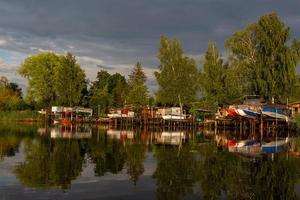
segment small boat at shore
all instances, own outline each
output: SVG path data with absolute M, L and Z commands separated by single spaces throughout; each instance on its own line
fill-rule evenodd
M 165 120 L 182 120 L 186 118 L 185 115 L 164 115 L 161 117 Z

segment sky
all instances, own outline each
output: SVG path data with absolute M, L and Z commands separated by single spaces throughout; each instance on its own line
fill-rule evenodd
M 151 92 L 155 92 L 156 84 L 153 73 L 158 67 L 157 53 L 159 46 L 159 40 L 162 35 L 180 40 L 187 55 L 193 57 L 200 66 L 200 61 L 206 49 L 209 40 L 216 42 L 219 49 L 225 55 L 224 41 L 235 32 L 240 30 L 258 19 L 262 15 L 276 11 L 285 24 L 291 28 L 292 36 L 300 39 L 300 0 L 294 0 L 14 0 L 0 0 L 0 76 L 5 76 L 12 82 L 17 82 L 24 90 L 28 84 L 26 80 L 17 74 L 16 70 L 21 64 L 25 58 L 31 55 L 43 52 L 54 51 L 60 54 L 70 52 L 74 54 L 86 73 L 89 80 L 94 81 L 98 71 L 105 70 L 111 73 L 120 73 L 127 76 L 136 62 L 141 62 L 148 77 L 147 83 Z

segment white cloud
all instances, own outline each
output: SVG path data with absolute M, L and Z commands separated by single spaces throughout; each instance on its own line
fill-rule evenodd
M 7 43 L 7 41 L 3 39 L 0 39 L 0 47 L 3 46 L 5 46 Z
M 104 61 L 98 58 L 96 58 L 85 56 L 77 56 L 78 62 L 84 64 L 94 65 L 98 66 L 96 65 L 100 65 L 104 64 Z

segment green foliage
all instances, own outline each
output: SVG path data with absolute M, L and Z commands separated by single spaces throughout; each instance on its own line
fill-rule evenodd
M 126 97 L 127 102 L 125 103 L 130 104 L 131 104 L 135 107 L 143 106 L 148 104 L 148 89 L 145 83 L 146 81 L 146 76 L 144 72 L 143 71 L 141 64 L 139 62 L 134 66 L 133 70 L 129 76 L 128 85 L 128 93 Z
M 55 104 L 68 105 L 76 105 L 79 103 L 82 96 L 81 93 L 85 87 L 85 76 L 84 72 L 76 62 L 75 58 L 69 53 L 65 56 L 59 56 L 54 53 L 40 53 L 26 58 L 24 62 L 18 70 L 18 72 L 29 80 L 29 84 L 27 94 L 27 98 L 32 102 L 37 102 L 40 106 L 44 107 L 48 107 Z
M 125 96 L 127 89 L 127 85 L 125 77 L 121 75 L 118 73 L 111 75 L 107 72 L 102 70 L 102 71 L 98 72 L 97 75 L 96 81 L 93 82 L 91 87 L 89 91 L 89 106 L 93 108 L 95 112 L 96 113 L 100 114 L 101 113 L 107 113 L 110 107 L 122 107 L 124 104 L 125 100 Z
M 300 127 L 300 114 L 298 114 L 294 116 L 294 119 L 296 124 L 299 129 Z
M 203 70 L 200 76 L 200 84 L 203 90 L 204 94 L 204 98 L 202 99 L 202 103 L 207 102 L 212 105 L 215 105 L 216 109 L 219 106 L 230 103 L 235 102 L 239 99 L 241 95 L 242 89 L 239 85 L 239 80 L 236 68 L 233 67 L 229 68 L 227 64 L 223 62 L 223 60 L 216 46 L 213 42 L 209 42 L 208 47 L 203 60 L 202 59 L 203 66 Z
M 105 112 L 103 113 L 107 113 L 109 108 L 111 107 L 113 99 L 112 100 L 112 96 L 108 91 L 108 86 L 106 85 L 103 89 L 99 89 L 99 88 L 93 90 L 93 94 L 90 100 L 90 104 L 94 110 L 98 110 Z
M 180 149 L 175 146 L 166 146 L 162 146 L 157 148 L 155 152 L 155 156 L 157 160 L 157 166 L 153 176 L 156 180 L 156 198 L 159 200 L 174 200 L 181 199 L 186 196 L 193 193 L 193 187 L 197 180 L 197 162 L 195 158 L 191 152 L 191 146 L 184 146 Z
M 18 111 L 14 111 L 10 110 L 11 111 L 0 111 L 0 121 L 40 121 L 44 119 L 44 116 L 35 111 L 27 110 Z
M 25 142 L 25 161 L 16 166 L 15 172 L 16 176 L 24 185 L 28 187 L 39 188 L 47 189 L 53 187 L 60 187 L 63 189 L 69 188 L 71 181 L 75 179 L 80 173 L 82 169 L 83 159 L 84 159 L 80 153 L 80 148 L 79 143 L 75 140 L 57 140 L 52 143 L 46 138 L 38 138 L 38 139 Z
M 84 72 L 76 62 L 76 61 L 75 57 L 71 54 L 69 53 L 65 56 L 59 56 L 60 64 L 54 72 L 55 74 L 55 78 L 56 82 L 55 85 L 55 89 L 57 94 L 58 100 L 57 102 L 59 105 L 68 106 L 78 105 L 81 99 L 83 89 L 85 89 L 86 85 L 85 78 L 85 74 Z
M 26 106 L 25 103 L 22 98 L 22 94 L 21 90 L 17 84 L 8 82 L 7 78 L 3 77 L 2 78 L 0 84 L 0 110 L 5 111 L 9 111 L 22 109 Z
M 125 77 L 118 73 L 112 74 L 109 80 L 109 92 L 111 93 L 113 101 L 112 104 L 115 107 L 123 107 L 125 101 L 127 89 L 127 83 Z
M 134 185 L 136 185 L 138 181 L 140 176 L 144 173 L 144 168 L 143 163 L 146 155 L 147 147 L 147 146 L 141 143 L 137 142 L 136 142 L 132 144 L 130 143 L 128 143 L 125 148 L 126 154 L 126 158 L 127 174 L 129 174 Z
M 157 98 L 158 102 L 165 104 L 174 105 L 178 105 L 182 106 L 188 104 L 193 101 L 196 97 L 196 93 L 198 89 L 198 83 L 199 73 L 194 60 L 184 55 L 183 50 L 179 41 L 175 39 L 169 39 L 165 37 L 161 37 L 159 53 L 158 57 L 160 62 L 159 67 L 159 72 L 155 72 L 156 79 L 159 87 L 157 93 Z
M 35 55 L 26 58 L 24 62 L 18 70 L 18 72 L 29 80 L 29 83 L 27 95 L 29 95 L 42 106 L 50 106 L 55 103 L 57 97 L 55 89 L 55 68 L 58 68 L 60 64 L 59 59 L 57 55 L 53 53 L 43 53 Z
M 256 22 L 250 25 L 243 30 L 236 33 L 226 41 L 226 47 L 230 50 L 229 66 L 235 66 L 240 74 L 244 79 L 243 83 L 244 92 L 248 92 L 248 94 L 256 94 L 270 101 L 274 97 L 284 102 L 287 97 L 291 98 L 295 93 L 296 86 L 298 81 L 296 75 L 295 69 L 299 59 L 299 41 L 295 40 L 291 41 L 290 30 L 279 18 L 276 13 L 272 13 L 263 16 Z

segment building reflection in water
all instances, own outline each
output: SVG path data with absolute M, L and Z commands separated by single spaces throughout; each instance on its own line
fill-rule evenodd
M 80 177 L 86 166 L 94 172 L 88 175 L 99 181 L 104 180 L 96 177 L 113 178 L 116 174 L 128 176 L 128 181 L 121 184 L 131 184 L 135 185 L 154 184 L 154 192 L 157 199 L 169 199 L 173 200 L 192 197 L 210 199 L 226 198 L 231 199 L 258 199 L 265 197 L 264 199 L 299 199 L 295 190 L 300 181 L 300 160 L 296 157 L 281 153 L 277 153 L 272 157 L 268 156 L 252 157 L 247 152 L 243 154 L 228 152 L 228 140 L 235 140 L 239 142 L 252 138 L 247 136 L 241 139 L 229 135 L 233 133 L 219 134 L 215 136 L 214 132 L 202 130 L 195 133 L 177 131 L 173 132 L 152 132 L 141 130 L 136 131 L 128 130 L 100 129 L 96 127 L 82 126 L 62 127 L 58 126 L 39 129 L 40 135 L 36 134 L 37 128 L 25 131 L 6 129 L 2 126 L 0 130 L 0 154 L 3 161 L 9 156 L 14 156 L 19 150 L 25 160 L 17 160 L 13 171 L 16 178 L 22 183 L 23 187 L 42 188 L 46 191 L 52 188 L 60 188 L 68 191 L 72 186 L 72 182 Z M 295 138 L 291 145 L 295 152 L 300 150 L 300 140 Z M 146 173 L 149 162 L 153 168 L 150 175 Z M 217 144 L 225 144 L 220 149 Z M 112 187 L 109 192 L 116 192 Z M 143 176 L 148 177 L 141 181 Z
M 57 126 L 52 127 L 50 131 L 51 138 L 69 138 L 76 139 L 91 138 L 92 136 L 92 131 L 91 127 L 87 126 L 79 126 L 75 125 L 65 126 L 61 126 L 57 125 Z

